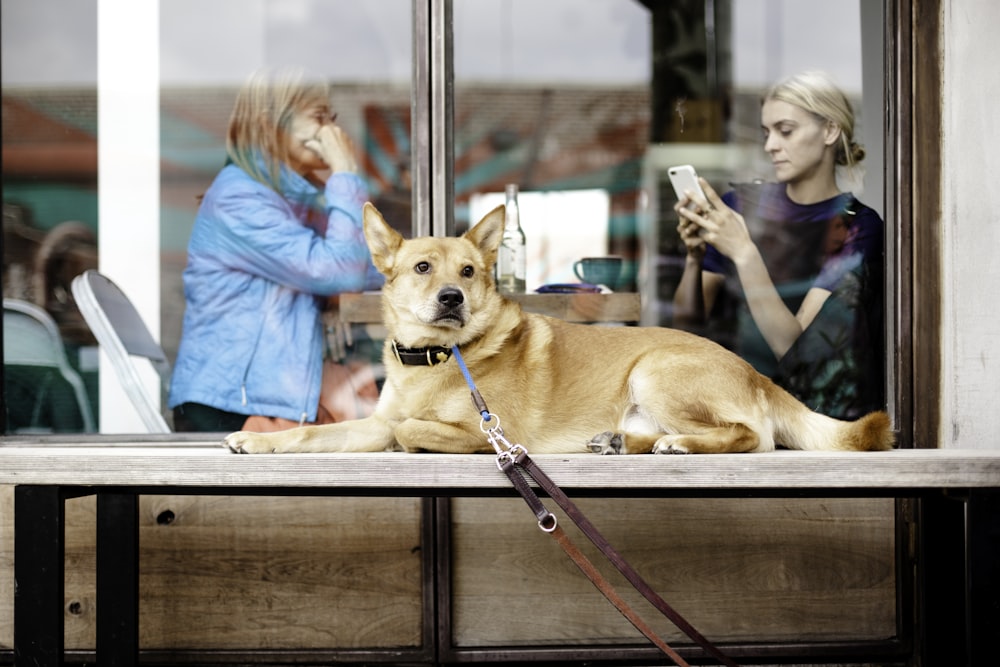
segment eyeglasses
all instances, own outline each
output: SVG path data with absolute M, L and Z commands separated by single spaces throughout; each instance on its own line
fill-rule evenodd
M 338 115 L 336 112 L 332 112 L 327 108 L 320 108 L 311 113 L 310 117 L 321 125 L 324 124 L 336 122 Z

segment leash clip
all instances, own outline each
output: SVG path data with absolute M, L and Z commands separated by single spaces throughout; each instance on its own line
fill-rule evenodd
M 492 413 L 486 413 L 480 423 L 480 428 L 486 435 L 487 439 L 497 454 L 496 463 L 498 468 L 503 471 L 505 462 L 515 463 L 518 455 L 527 453 L 526 449 L 520 444 L 512 444 L 504 435 L 500 422 L 499 417 Z M 487 422 L 491 423 L 491 426 L 487 426 Z

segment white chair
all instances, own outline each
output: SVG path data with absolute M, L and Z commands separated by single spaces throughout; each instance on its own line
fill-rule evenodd
M 169 381 L 170 365 L 162 348 L 152 336 L 133 304 L 115 283 L 95 270 L 87 270 L 72 280 L 72 292 L 77 305 L 99 344 L 110 360 L 122 385 L 147 429 L 151 433 L 169 433 L 170 429 L 159 408 L 159 397 L 150 396 L 135 364 L 143 359 L 153 366 L 160 378 L 162 388 Z
M 54 369 L 70 386 L 77 403 L 85 432 L 96 431 L 92 409 L 81 377 L 69 363 L 63 341 L 55 322 L 45 310 L 31 303 L 16 299 L 4 298 L 3 340 L 4 364 Z M 35 399 L 30 424 L 35 425 L 39 423 L 45 402 L 49 397 L 45 391 L 39 391 Z M 33 425 L 24 430 L 31 431 L 37 430 Z

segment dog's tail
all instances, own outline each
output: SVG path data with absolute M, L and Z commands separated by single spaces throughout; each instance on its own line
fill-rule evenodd
M 773 414 L 775 418 L 775 437 L 777 443 L 789 448 L 802 450 L 851 451 L 878 451 L 891 449 L 895 441 L 889 416 L 883 411 L 872 412 L 854 421 L 844 421 L 829 417 L 813 411 L 782 389 L 775 387 L 772 397 Z

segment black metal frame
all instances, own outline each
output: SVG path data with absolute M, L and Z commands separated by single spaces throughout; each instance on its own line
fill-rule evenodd
M 280 651 L 144 651 L 138 646 L 139 556 L 138 495 L 144 494 L 306 495 L 310 496 L 385 495 L 385 491 L 268 488 L 112 487 L 94 488 L 22 485 L 15 487 L 15 614 L 13 663 L 19 667 L 51 666 L 97 660 L 100 665 L 233 664 L 275 665 L 352 663 L 405 665 L 534 662 L 557 664 L 670 664 L 654 647 L 641 645 L 457 647 L 452 644 L 450 495 L 493 495 L 465 492 L 422 499 L 423 645 L 417 648 Z M 858 489 L 849 493 L 820 489 L 788 493 L 776 488 L 753 496 L 831 497 L 836 496 L 877 497 L 902 496 L 900 503 L 914 503 L 917 520 L 910 540 L 916 558 L 903 564 L 899 573 L 912 569 L 919 600 L 911 606 L 902 592 L 897 613 L 898 636 L 881 641 L 808 643 L 747 643 L 722 645 L 726 652 L 742 663 L 809 662 L 871 662 L 898 665 L 946 664 L 975 666 L 988 663 L 992 655 L 992 632 L 1000 620 L 1000 487 L 960 492 L 926 488 L 888 494 L 879 489 Z M 66 652 L 63 641 L 65 500 L 89 494 L 97 494 L 97 652 Z M 682 494 L 673 491 L 665 496 L 742 497 L 746 494 L 697 490 Z M 697 665 L 702 652 L 695 646 L 679 645 L 678 652 Z M 901 591 L 912 589 L 900 574 L 896 577 Z M 398 495 L 415 495 L 412 490 L 401 490 Z

